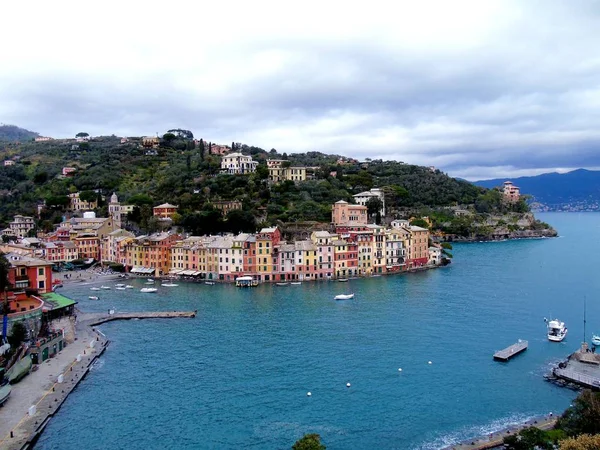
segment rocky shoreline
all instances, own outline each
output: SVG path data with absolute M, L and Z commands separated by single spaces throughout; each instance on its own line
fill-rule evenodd
M 533 239 L 541 239 L 558 237 L 557 231 L 553 229 L 545 229 L 543 230 L 521 230 L 509 232 L 496 232 L 490 235 L 474 235 L 469 237 L 454 235 L 447 235 L 441 242 L 462 242 L 466 243 L 481 242 L 497 242 L 510 240 Z

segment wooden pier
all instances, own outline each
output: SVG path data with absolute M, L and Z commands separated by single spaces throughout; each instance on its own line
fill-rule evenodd
M 503 361 L 507 361 L 518 354 L 522 352 L 528 348 L 528 341 L 520 340 L 518 342 L 502 350 L 496 352 L 493 356 L 494 360 Z
M 197 316 L 197 311 L 172 311 L 168 312 L 116 312 L 112 314 L 102 313 L 98 314 L 88 313 L 83 315 L 80 319 L 82 321 L 88 322 L 88 325 L 93 326 L 102 324 L 108 322 L 118 320 L 146 319 L 159 318 L 193 318 Z

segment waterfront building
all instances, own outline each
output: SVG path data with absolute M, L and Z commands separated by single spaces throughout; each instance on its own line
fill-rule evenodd
M 408 240 L 409 234 L 405 229 L 395 229 L 393 228 L 389 230 L 385 230 L 385 246 L 386 268 L 386 272 L 400 272 L 405 266 L 406 251 L 405 244 Z
M 242 174 L 255 173 L 258 162 L 252 160 L 252 156 L 247 156 L 236 152 L 223 156 L 221 163 L 221 168 L 225 173 L 232 174 Z
M 335 269 L 334 273 L 336 278 L 344 278 L 358 275 L 358 246 L 357 242 L 350 240 L 339 238 L 333 241 Z
M 80 200 L 80 192 L 68 194 L 70 202 L 68 208 L 69 211 L 88 211 L 97 208 L 98 204 L 97 200 L 90 201 Z
M 178 206 L 167 203 L 164 203 L 153 208 L 153 216 L 157 217 L 164 220 L 164 219 L 171 220 L 177 212 Z
M 338 236 L 330 234 L 328 231 L 316 231 L 311 234 L 311 241 L 316 245 L 318 250 L 317 271 L 317 275 L 319 279 L 328 279 L 332 277 L 335 269 L 334 249 L 333 240 Z
M 41 259 L 26 255 L 23 255 L 11 252 L 5 255 L 11 267 L 8 276 L 9 284 L 13 287 L 10 289 L 14 292 L 24 291 L 28 289 L 41 293 L 51 292 L 52 288 L 52 273 L 51 269 L 52 263 Z
M 281 238 L 281 232 L 276 226 L 271 228 L 263 228 L 260 232 L 256 234 L 256 259 L 257 257 L 256 266 L 257 270 L 256 271 L 259 281 L 271 281 L 274 263 L 277 259 L 274 255 L 274 248 L 279 245 Z
M 35 221 L 33 217 L 20 215 L 15 215 L 14 220 L 9 223 L 9 227 L 12 231 L 13 235 L 18 237 L 23 238 L 27 236 L 29 232 L 35 228 Z
M 410 241 L 408 249 L 408 264 L 409 268 L 420 267 L 426 265 L 429 260 L 429 230 L 416 226 L 409 226 L 408 230 L 410 233 Z
M 59 241 L 55 242 L 45 242 L 41 244 L 44 251 L 44 259 L 53 263 L 64 263 L 73 261 L 79 258 L 78 248 L 74 242 L 70 241 Z
M 431 265 L 439 265 L 441 264 L 442 256 L 442 248 L 433 246 L 429 248 L 429 262 L 427 262 Z
M 276 280 L 295 280 L 296 254 L 296 244 L 282 243 L 277 247 L 277 255 L 278 259 L 276 267 L 274 269 Z
M 81 218 L 75 217 L 61 222 L 58 228 L 57 227 L 58 238 L 64 238 L 72 240 L 75 238 L 83 235 L 88 236 L 96 236 L 100 239 L 103 239 L 104 237 L 115 229 L 113 221 L 111 218 L 97 218 L 95 212 L 85 212 Z M 60 228 L 60 234 L 58 232 Z
M 362 232 L 354 232 L 351 234 L 357 243 L 358 261 L 358 265 L 357 267 L 359 275 L 370 276 L 373 271 L 373 265 L 372 258 L 374 245 L 373 240 L 373 233 L 369 231 Z
M 176 242 L 182 238 L 178 235 L 164 232 L 150 235 L 139 236 L 124 245 L 127 258 L 127 268 L 133 273 L 139 272 L 142 269 L 147 272 L 152 271 L 158 276 L 169 272 L 171 260 L 170 255 L 171 246 Z
M 318 248 L 311 240 L 306 240 L 302 241 L 294 241 L 295 253 L 295 271 L 293 267 L 293 279 L 304 280 L 313 280 L 318 278 L 318 271 L 317 258 Z
M 256 235 L 253 234 L 248 236 L 244 243 L 243 250 L 244 248 L 243 259 L 243 270 L 246 275 L 251 275 L 255 276 L 257 269 L 257 260 L 258 260 L 256 252 Z
M 101 262 L 106 263 L 111 262 L 125 265 L 127 261 L 125 250 L 125 247 L 127 243 L 132 241 L 135 237 L 134 233 L 121 229 L 117 229 L 110 233 L 101 240 Z
M 386 265 L 387 267 L 386 258 L 386 235 L 384 227 L 376 225 L 368 225 L 368 228 L 373 235 L 372 246 L 372 261 L 373 273 L 381 274 L 387 272 Z
M 206 271 L 206 249 L 205 245 L 207 238 L 205 237 L 191 236 L 187 238 L 176 242 L 172 245 L 170 256 L 171 261 L 169 274 L 178 274 L 182 272 L 199 272 L 199 274 Z
M 332 221 L 337 233 L 342 233 L 352 231 L 360 231 L 364 230 L 367 224 L 367 207 L 362 205 L 354 205 L 342 200 L 340 200 L 333 205 L 332 212 Z
M 519 201 L 520 197 L 520 189 L 516 185 L 515 187 L 511 181 L 505 181 L 503 185 L 503 196 L 505 201 L 511 203 L 515 203 Z
M 381 203 L 380 213 L 383 218 L 386 214 L 385 203 L 385 199 L 383 191 L 379 188 L 373 188 L 368 191 L 362 192 L 353 196 L 354 199 L 357 204 L 365 206 L 370 199 L 375 198 L 380 199 Z

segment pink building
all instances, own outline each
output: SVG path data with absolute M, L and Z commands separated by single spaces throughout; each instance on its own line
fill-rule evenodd
M 73 167 L 63 167 L 62 170 L 62 175 L 65 176 L 69 176 L 73 174 L 77 169 Z
M 311 239 L 317 247 L 317 258 L 316 279 L 327 279 L 333 277 L 335 266 L 335 259 L 333 242 L 333 238 L 337 237 L 336 235 L 332 235 L 327 231 L 317 231 L 312 233 Z
M 505 181 L 503 191 L 504 200 L 508 202 L 514 203 L 519 201 L 520 195 L 520 190 L 516 185 L 515 187 L 511 181 Z
M 332 210 L 332 223 L 334 224 L 337 233 L 345 233 L 351 231 L 360 231 L 364 230 L 367 224 L 368 217 L 367 212 L 367 207 L 362 205 L 356 205 L 340 200 L 333 205 Z

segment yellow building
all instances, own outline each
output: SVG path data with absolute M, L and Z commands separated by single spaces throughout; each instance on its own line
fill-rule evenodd
M 297 182 L 306 181 L 307 177 L 307 167 L 297 166 L 293 167 L 288 165 L 290 162 L 283 160 L 267 160 L 267 165 L 269 172 L 269 181 L 272 183 L 277 183 L 285 181 L 292 181 Z

